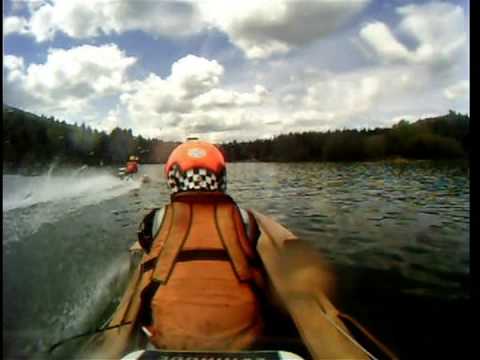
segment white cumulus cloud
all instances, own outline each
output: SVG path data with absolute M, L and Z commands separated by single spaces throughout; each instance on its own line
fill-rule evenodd
M 73 38 L 83 39 L 106 34 L 121 34 L 128 31 L 138 30 L 156 36 L 175 37 L 197 34 L 208 28 L 215 28 L 227 34 L 233 44 L 243 50 L 248 58 L 258 59 L 288 52 L 290 49 L 308 44 L 333 32 L 362 10 L 371 0 L 318 0 L 312 1 L 266 0 L 262 1 L 252 0 L 237 1 L 209 0 L 159 1 L 61 0 L 50 0 L 39 2 L 35 2 L 36 6 L 29 6 L 30 16 L 28 23 L 9 25 L 10 33 L 15 32 L 29 33 L 39 42 L 52 40 L 59 31 Z
M 334 1 L 326 0 L 309 1 L 269 0 L 263 1 L 249 0 L 230 2 L 219 0 L 212 0 L 208 1 L 199 1 L 199 5 L 205 19 L 214 26 L 224 31 L 235 45 L 243 50 L 248 58 L 256 59 L 265 58 L 277 53 L 285 53 L 292 48 L 305 45 L 331 33 L 347 22 L 350 18 L 358 13 L 368 4 L 369 0 L 338 0 Z
M 469 86 L 469 81 L 467 80 L 461 80 L 461 81 L 448 87 L 444 90 L 444 94 L 447 99 L 451 100 L 455 100 L 459 98 L 463 98 L 468 96 L 469 94 L 470 87 Z
M 410 50 L 393 35 L 391 29 L 385 24 L 381 22 L 376 22 L 365 25 L 360 32 L 360 37 L 372 48 L 379 58 L 387 62 L 402 60 L 411 64 L 421 64 L 430 66 L 434 69 L 445 70 L 457 61 L 462 52 L 466 50 L 467 28 L 463 9 L 459 6 L 447 3 L 437 2 L 425 3 L 427 4 L 402 6 L 395 11 L 402 18 L 396 31 L 415 41 L 415 48 Z
M 408 49 L 395 38 L 388 27 L 383 22 L 374 22 L 367 25 L 361 29 L 360 34 L 361 38 L 371 46 L 378 56 L 388 61 L 403 60 L 409 60 L 411 55 Z
M 121 101 L 127 112 L 130 120 L 141 132 L 146 133 L 155 128 L 164 137 L 172 137 L 178 139 L 181 132 L 183 136 L 188 135 L 240 130 L 250 125 L 254 119 L 253 112 L 249 111 L 250 107 L 260 106 L 268 96 L 268 91 L 261 85 L 255 85 L 252 92 L 242 92 L 221 87 L 224 70 L 223 66 L 216 61 L 192 55 L 188 55 L 172 64 L 170 75 L 164 79 L 155 74 L 151 73 L 143 80 L 132 82 L 125 93 L 121 97 Z
M 196 5 L 190 1 L 126 1 L 92 0 L 87 1 L 79 0 L 48 0 L 50 1 L 33 2 L 29 8 L 31 15 L 28 25 L 28 31 L 39 42 L 53 39 L 57 32 L 61 32 L 73 38 L 85 38 L 114 33 L 120 34 L 132 30 L 139 30 L 157 36 L 177 37 L 197 33 L 206 25 L 200 17 Z
M 29 108 L 41 111 L 79 111 L 91 101 L 98 97 L 110 95 L 122 91 L 127 69 L 136 62 L 135 58 L 126 56 L 115 44 L 96 46 L 85 45 L 67 50 L 63 49 L 50 49 L 45 64 L 30 64 L 26 67 L 22 59 L 11 55 L 6 55 L 6 63 L 7 81 L 4 86 L 6 101 L 12 105 L 22 104 L 28 101 Z
M 22 17 L 13 16 L 9 16 L 4 19 L 3 28 L 4 32 L 4 36 L 15 33 L 23 34 L 27 34 L 29 32 L 28 27 L 28 20 Z
M 379 95 L 381 80 L 378 76 L 361 74 L 352 76 L 343 76 L 333 77 L 325 81 L 320 82 L 308 88 L 306 97 L 304 99 L 304 105 L 308 108 L 336 114 L 338 115 L 343 114 L 348 115 L 361 113 L 370 109 Z
M 7 72 L 7 81 L 14 81 L 21 78 L 23 76 L 24 68 L 24 60 L 22 57 L 18 57 L 13 55 L 5 55 L 4 60 L 4 68 Z
M 223 67 L 218 62 L 214 60 L 211 61 L 204 58 L 191 55 L 189 55 L 180 59 L 173 64 L 171 70 L 171 74 L 168 80 L 176 89 L 180 91 L 183 97 L 191 98 L 201 94 L 217 85 L 223 75 L 224 71 Z
M 391 126 L 390 120 L 399 114 L 404 114 L 406 108 L 413 113 L 423 113 L 435 111 L 440 112 L 448 110 L 448 104 L 441 99 L 438 89 L 431 86 L 432 76 L 429 72 L 425 72 L 421 67 L 398 64 L 386 66 L 362 68 L 349 72 L 336 73 L 332 72 L 319 73 L 310 77 L 310 83 L 303 88 L 299 87 L 290 88 L 285 86 L 291 92 L 284 92 L 281 88 L 275 93 L 277 110 L 282 114 L 283 123 L 282 132 L 312 130 L 321 131 L 329 129 L 360 127 Z M 294 107 L 290 102 L 295 100 Z
M 401 115 L 441 114 L 452 108 L 459 112 L 469 108 L 468 60 L 467 22 L 463 8 L 449 3 L 435 2 L 388 8 L 396 18 L 382 16 L 383 23 L 373 16 L 354 31 L 337 31 L 364 8 L 368 1 L 293 1 L 289 0 L 228 2 L 213 0 L 189 1 L 61 1 L 47 0 L 23 6 L 22 17 L 27 9 L 32 16 L 25 18 L 11 16 L 7 22 L 8 33 L 29 31 L 39 41 L 51 40 L 60 32 L 78 40 L 106 34 L 120 34 L 132 30 L 140 30 L 155 36 L 171 36 L 196 34 L 209 27 L 223 32 L 233 44 L 244 52 L 247 59 L 233 59 L 225 53 L 237 55 L 237 50 L 216 51 L 213 46 L 203 53 L 209 53 L 208 57 L 189 55 L 178 59 L 165 70 L 162 48 L 158 49 L 161 60 L 154 71 L 149 60 L 142 63 L 115 45 L 92 46 L 87 45 L 66 49 L 50 49 L 43 64 L 9 54 L 4 57 L 5 103 L 69 120 L 73 111 L 92 125 L 108 130 L 115 126 L 128 127 L 143 135 L 179 140 L 190 134 L 217 140 L 248 139 L 293 131 L 339 129 L 344 127 L 387 126 Z M 185 51 L 191 45 L 186 42 L 175 42 L 175 50 Z M 279 55 L 303 46 L 303 51 L 293 51 L 287 58 Z M 366 57 L 352 43 L 366 51 Z M 216 42 L 216 34 L 209 41 Z M 148 74 L 134 78 L 135 74 Z
M 198 108 L 221 107 L 260 105 L 267 94 L 267 90 L 261 85 L 255 85 L 253 93 L 243 93 L 235 91 L 222 89 L 213 89 L 195 98 L 193 104 Z

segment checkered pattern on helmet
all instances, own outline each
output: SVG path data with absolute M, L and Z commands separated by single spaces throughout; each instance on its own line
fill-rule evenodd
M 185 172 L 182 171 L 178 165 L 174 165 L 168 174 L 167 179 L 171 192 L 174 193 L 181 191 L 219 191 L 226 192 L 226 171 L 223 171 L 219 176 L 207 169 L 201 168 L 190 169 Z

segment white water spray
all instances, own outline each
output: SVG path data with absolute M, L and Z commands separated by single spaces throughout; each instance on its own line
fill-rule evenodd
M 56 166 L 52 165 L 46 175 L 33 177 L 17 175 L 5 175 L 3 178 L 3 213 L 14 209 L 30 207 L 36 205 L 47 203 L 61 203 L 67 200 L 75 208 L 81 207 L 119 196 L 127 192 L 140 186 L 140 181 L 132 181 L 126 182 L 121 180 L 106 172 L 90 173 L 84 173 L 87 168 L 83 167 L 76 170 L 70 175 L 55 176 L 51 174 Z
M 3 201 L 4 235 L 3 244 L 17 241 L 23 237 L 36 232 L 43 224 L 54 223 L 69 214 L 87 206 L 95 204 L 121 196 L 141 186 L 141 181 L 123 181 L 104 170 L 86 172 L 86 168 L 81 168 L 67 175 L 54 175 L 52 170 L 56 167 L 53 164 L 45 175 L 37 176 L 3 175 Z

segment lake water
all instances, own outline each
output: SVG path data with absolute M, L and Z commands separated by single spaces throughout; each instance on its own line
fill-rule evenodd
M 401 164 L 379 163 L 336 164 L 330 163 L 237 163 L 228 165 L 228 191 L 241 207 L 252 208 L 269 215 L 312 244 L 329 262 L 336 278 L 334 302 L 341 310 L 354 316 L 403 358 L 457 357 L 468 350 L 470 337 L 467 325 L 470 317 L 469 272 L 470 213 L 468 169 L 462 164 L 420 161 Z M 15 175 L 3 175 L 3 358 L 40 358 L 49 345 L 64 338 L 101 326 L 121 295 L 130 271 L 128 248 L 135 240 L 138 223 L 149 208 L 160 206 L 170 200 L 160 165 L 142 165 L 141 172 L 150 175 L 153 181 L 145 186 L 135 181 L 121 181 L 102 169 L 90 169 L 81 173 L 30 177 Z

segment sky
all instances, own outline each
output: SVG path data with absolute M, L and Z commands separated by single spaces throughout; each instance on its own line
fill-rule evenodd
M 30 1 L 4 0 L 3 78 L 4 104 L 109 132 L 116 127 L 131 128 L 135 135 L 166 140 L 183 141 L 188 135 L 215 142 L 267 139 L 282 133 L 357 128 L 389 127 L 401 119 L 410 121 L 446 113 L 450 110 L 469 114 L 469 50 L 469 1 L 363 0 L 249 0 L 235 1 L 213 0 L 34 0 Z

